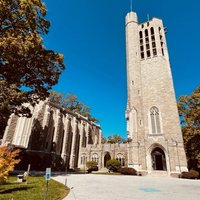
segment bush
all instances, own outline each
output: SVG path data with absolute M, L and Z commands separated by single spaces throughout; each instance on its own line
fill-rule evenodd
M 7 177 L 9 172 L 14 170 L 14 166 L 21 161 L 18 158 L 20 150 L 14 148 L 11 146 L 3 146 L 5 147 L 0 147 L 0 185 L 6 182 Z
M 87 161 L 86 164 L 87 168 L 93 168 L 97 167 L 98 163 L 95 161 Z
M 118 172 L 125 175 L 137 175 L 137 171 L 133 168 L 126 167 L 122 168 L 120 168 L 119 167 Z
M 93 171 L 98 171 L 98 167 L 96 166 L 97 167 L 92 167 L 88 169 L 87 170 L 88 173 L 91 173 Z
M 113 159 L 106 162 L 106 168 L 107 168 L 112 171 L 117 172 L 118 169 L 121 165 L 120 161 L 116 160 L 117 159 Z
M 191 179 L 197 179 L 199 176 L 199 172 L 194 170 L 190 170 L 189 172 L 182 172 L 180 177 L 182 178 Z

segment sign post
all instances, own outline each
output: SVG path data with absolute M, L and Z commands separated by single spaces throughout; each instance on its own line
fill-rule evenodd
M 46 168 L 46 172 L 45 176 L 46 182 L 46 189 L 44 195 L 44 200 L 48 199 L 47 198 L 48 186 L 48 181 L 50 180 L 51 176 L 51 168 Z

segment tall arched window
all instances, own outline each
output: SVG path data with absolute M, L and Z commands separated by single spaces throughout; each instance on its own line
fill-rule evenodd
M 161 132 L 160 120 L 160 116 L 159 111 L 157 107 L 152 107 L 150 110 L 151 127 L 152 134 L 160 134 Z
M 98 163 L 98 155 L 97 154 L 93 154 L 92 157 L 92 161 L 94 161 Z
M 117 160 L 121 163 L 121 166 L 125 166 L 125 162 L 124 155 L 120 154 L 117 154 L 116 159 Z
M 82 166 L 84 163 L 85 165 L 87 161 L 87 157 L 84 153 L 81 157 L 81 162 Z

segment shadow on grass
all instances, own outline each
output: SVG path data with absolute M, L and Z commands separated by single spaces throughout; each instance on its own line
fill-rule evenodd
M 5 194 L 14 192 L 19 191 L 26 191 L 34 187 L 26 186 L 25 186 L 23 187 L 18 187 L 10 189 L 7 189 L 3 191 L 0 191 L 0 194 Z

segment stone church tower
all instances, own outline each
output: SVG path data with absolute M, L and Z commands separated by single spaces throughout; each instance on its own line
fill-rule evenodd
M 138 170 L 150 173 L 155 170 L 160 170 L 168 172 L 168 174 L 187 170 L 186 158 L 183 145 L 183 141 L 179 119 L 173 84 L 165 35 L 165 29 L 161 19 L 156 18 L 141 24 L 138 23 L 137 14 L 133 12 L 129 12 L 126 17 L 126 43 L 127 65 L 127 75 L 128 95 L 126 115 L 127 123 L 127 131 L 129 140 L 128 149 L 128 164 Z

